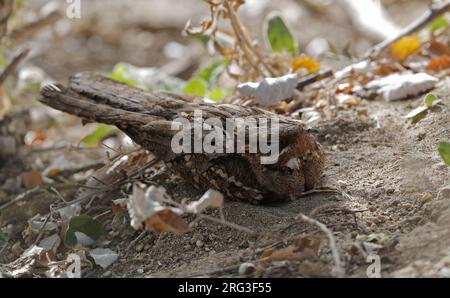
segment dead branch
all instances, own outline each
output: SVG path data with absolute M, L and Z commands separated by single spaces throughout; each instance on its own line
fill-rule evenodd
M 0 40 L 6 34 L 7 30 L 7 26 L 8 20 L 12 12 L 13 8 L 14 1 L 12 0 L 1 0 L 0 3 Z
M 0 85 L 3 84 L 7 77 L 13 72 L 14 72 L 18 65 L 25 59 L 29 52 L 29 48 L 27 48 L 22 50 L 16 55 L 15 55 L 11 61 L 6 67 L 0 75 Z
M 303 214 L 299 214 L 296 218 L 316 226 L 327 235 L 335 264 L 335 266 L 332 271 L 332 274 L 336 277 L 342 278 L 345 274 L 345 270 L 344 270 L 338 250 L 336 244 L 336 240 L 331 230 L 327 228 L 327 226 L 320 222 Z
M 46 16 L 39 19 L 33 22 L 27 24 L 20 28 L 14 30 L 7 36 L 14 42 L 19 43 L 24 41 L 34 36 L 42 30 L 48 26 L 52 25 L 61 19 L 63 17 L 59 11 L 54 11 Z

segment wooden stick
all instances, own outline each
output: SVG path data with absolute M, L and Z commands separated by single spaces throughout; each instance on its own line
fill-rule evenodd
M 3 0 L 1 4 L 0 11 L 0 40 L 6 34 L 7 30 L 7 24 L 13 10 L 13 4 L 14 4 L 13 0 Z
M 3 84 L 6 79 L 17 67 L 20 63 L 21 62 L 25 59 L 29 52 L 29 49 L 27 48 L 21 51 L 16 55 L 15 55 L 11 61 L 6 67 L 0 75 L 0 85 Z
M 326 225 L 318 221 L 303 214 L 299 214 L 297 218 L 305 222 L 312 224 L 316 226 L 326 234 L 329 240 L 330 249 L 331 249 L 335 265 L 332 272 L 335 276 L 340 278 L 344 277 L 345 273 L 338 250 L 337 251 L 336 240 L 332 231 L 326 227 Z

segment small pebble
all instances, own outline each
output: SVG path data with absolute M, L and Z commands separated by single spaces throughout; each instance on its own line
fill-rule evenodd
M 199 247 L 203 247 L 204 243 L 202 240 L 198 240 L 197 242 L 196 240 L 196 246 Z
M 414 216 L 409 218 L 408 217 L 408 222 L 411 224 L 418 224 L 422 218 L 421 216 Z
M 246 276 L 252 274 L 255 270 L 255 265 L 252 263 L 243 263 L 239 266 L 239 270 L 238 271 L 240 276 Z
M 144 246 L 141 242 L 140 244 L 137 244 L 135 248 L 135 249 L 137 252 L 141 252 L 143 250 Z
M 443 188 L 439 191 L 438 198 L 439 200 L 444 199 L 450 199 L 450 185 L 447 186 Z
M 138 268 L 137 271 L 138 274 L 143 274 L 144 273 L 144 269 L 142 268 Z

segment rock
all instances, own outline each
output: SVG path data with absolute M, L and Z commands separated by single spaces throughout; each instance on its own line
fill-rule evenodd
M 202 240 L 198 240 L 197 242 L 196 240 L 196 246 L 199 247 L 203 247 L 204 243 Z
M 408 222 L 411 224 L 415 225 L 419 223 L 422 218 L 421 216 L 413 216 L 409 218 L 408 217 Z
M 246 276 L 252 274 L 255 270 L 256 267 L 255 266 L 253 263 L 243 263 L 239 266 L 239 270 L 238 271 L 240 276 Z
M 144 244 L 140 243 L 136 245 L 135 250 L 138 252 L 142 252 L 144 248 Z
M 450 185 L 449 185 L 445 187 L 440 190 L 438 194 L 438 200 L 446 199 L 450 199 Z
M 118 254 L 109 249 L 96 248 L 96 249 L 91 250 L 90 253 L 91 257 L 94 259 L 95 263 L 105 269 L 107 268 L 115 262 L 116 262 L 118 258 Z

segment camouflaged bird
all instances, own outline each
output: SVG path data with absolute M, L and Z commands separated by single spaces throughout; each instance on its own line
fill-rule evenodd
M 95 73 L 81 73 L 70 77 L 68 88 L 61 85 L 48 85 L 42 88 L 40 102 L 59 110 L 78 116 L 86 122 L 98 122 L 116 126 L 130 137 L 133 141 L 152 152 L 157 158 L 165 162 L 169 169 L 190 182 L 195 187 L 203 191 L 212 188 L 222 192 L 229 199 L 257 204 L 267 201 L 278 201 L 302 195 L 305 191 L 313 189 L 319 182 L 324 168 L 324 152 L 311 133 L 300 121 L 278 116 L 258 108 L 227 104 L 206 103 L 200 98 L 163 92 L 150 93 L 112 80 Z M 174 120 L 181 117 L 193 120 L 195 111 L 201 111 L 204 119 L 215 117 L 225 123 L 226 119 L 247 118 L 251 117 L 257 119 L 276 117 L 279 121 L 279 158 L 275 164 L 261 164 L 261 153 L 174 153 L 171 147 L 171 142 L 177 131 L 171 129 Z

